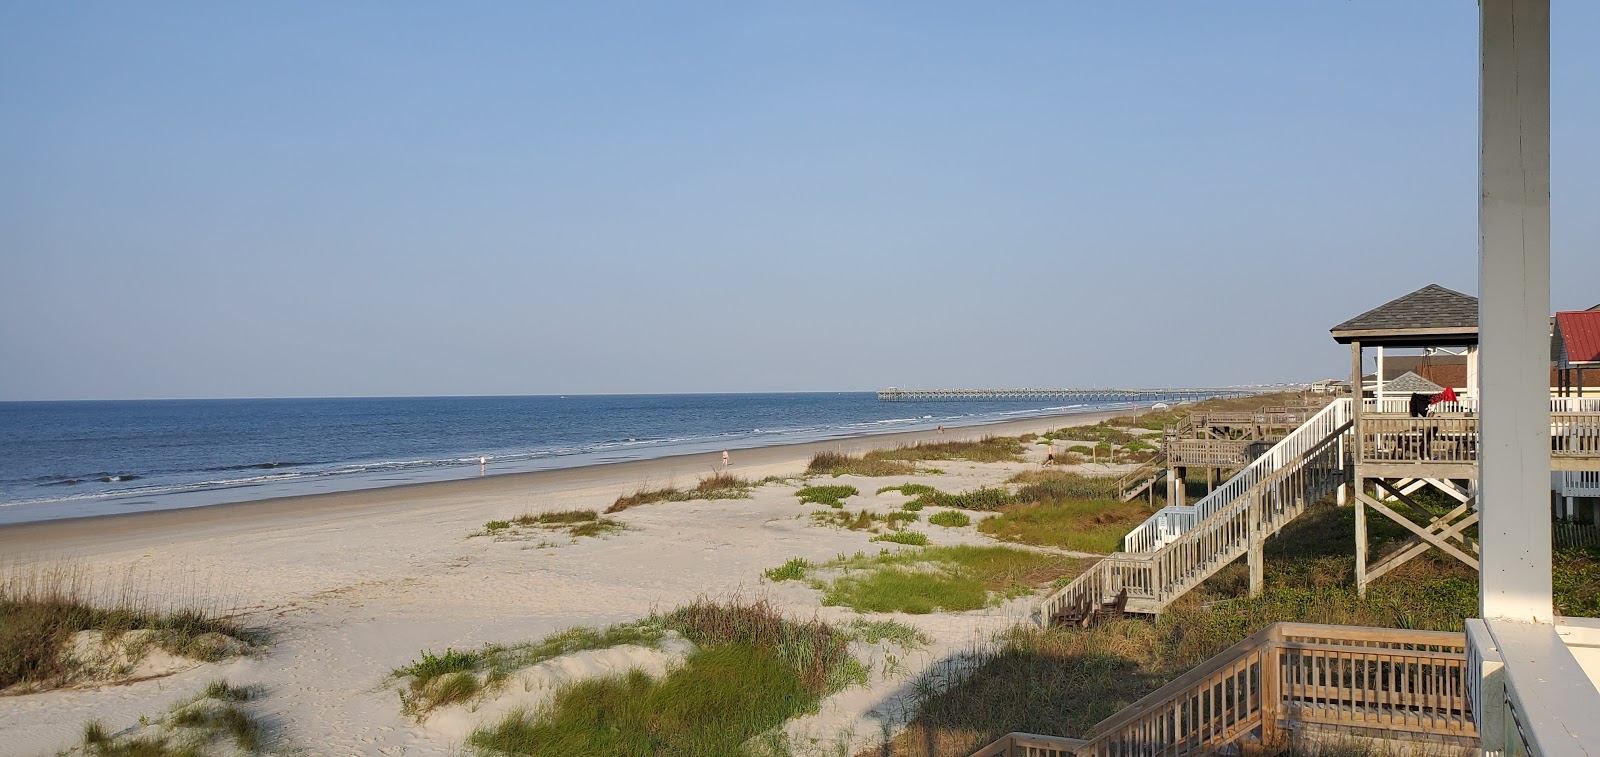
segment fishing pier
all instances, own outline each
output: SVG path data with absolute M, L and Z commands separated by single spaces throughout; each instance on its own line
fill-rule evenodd
M 876 393 L 880 401 L 969 400 L 1036 400 L 1043 399 L 1090 403 L 1131 402 L 1145 403 L 1198 401 L 1207 399 L 1250 396 L 1275 391 L 1284 391 L 1284 387 L 1265 388 L 1245 387 L 1162 389 L 1081 388 L 1047 389 L 1028 388 L 1014 389 L 940 389 L 920 390 L 891 387 Z

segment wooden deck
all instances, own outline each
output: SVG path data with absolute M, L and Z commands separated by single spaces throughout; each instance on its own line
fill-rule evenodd
M 1246 742 L 1273 748 L 1282 746 L 1289 730 L 1300 724 L 1315 724 L 1354 734 L 1373 733 L 1444 737 L 1470 744 L 1478 735 L 1467 692 L 1474 678 L 1466 668 L 1466 637 L 1459 633 L 1288 623 L 1274 623 L 1096 725 L 1085 740 L 1012 733 L 974 753 L 974 757 L 1021 755 L 1097 757 L 1206 755 Z
M 1479 417 L 1474 414 L 1449 414 L 1420 417 L 1386 413 L 1363 415 L 1360 420 L 1360 465 L 1371 478 L 1475 478 L 1479 454 Z M 1600 412 L 1552 412 L 1550 426 L 1552 471 L 1600 471 Z

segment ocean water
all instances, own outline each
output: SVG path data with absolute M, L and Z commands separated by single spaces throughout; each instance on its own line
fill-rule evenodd
M 0 523 L 192 506 L 477 476 L 480 456 L 487 456 L 491 473 L 519 472 L 701 452 L 972 424 L 1096 409 L 1090 406 L 1062 406 L 1046 400 L 882 402 L 871 392 L 847 393 L 719 394 L 34 402 L 0 402 Z

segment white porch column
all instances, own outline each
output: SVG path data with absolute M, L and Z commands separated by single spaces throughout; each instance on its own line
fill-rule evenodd
M 1475 401 L 1479 398 L 1479 352 L 1477 346 L 1469 346 L 1466 353 L 1467 395 Z
M 1375 402 L 1378 413 L 1384 413 L 1385 360 L 1385 348 L 1380 344 L 1376 350 L 1375 395 Z
M 1550 441 L 1548 388 L 1550 287 L 1549 241 L 1550 237 L 1549 0 L 1480 0 L 1481 40 L 1480 113 L 1480 287 L 1481 390 L 1480 473 L 1482 490 L 1480 611 L 1483 618 L 1548 624 L 1553 622 L 1549 501 Z

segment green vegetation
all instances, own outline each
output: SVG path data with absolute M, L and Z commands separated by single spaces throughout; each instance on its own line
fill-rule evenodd
M 995 646 L 974 650 L 978 666 L 957 684 L 943 689 L 930 685 L 950 673 L 936 668 L 918 689 L 928 692 L 913 723 L 881 753 L 903 757 L 967 753 L 1011 730 L 1081 737 L 1099 721 L 1272 622 L 1283 621 L 1460 631 L 1465 618 L 1477 614 L 1476 572 L 1435 551 L 1420 556 L 1370 586 L 1365 598 L 1358 595 L 1353 584 L 1353 509 L 1321 505 L 1304 514 L 1267 543 L 1265 592 L 1256 598 L 1245 597 L 1248 575 L 1243 561 L 1229 567 L 1167 609 L 1156 621 L 1129 619 L 1106 622 L 1092 629 L 1061 628 L 1044 631 L 1020 627 L 1003 635 Z M 1600 550 L 1559 550 L 1554 571 L 1558 612 L 1581 614 L 1600 593 Z M 1398 544 L 1410 532 L 1381 518 L 1368 518 L 1369 535 L 1378 554 Z
M 987 607 L 997 596 L 1009 598 L 1027 594 L 1059 578 L 1080 573 L 1087 563 L 1082 560 L 1000 546 L 946 546 L 837 559 L 818 567 L 838 573 L 831 583 L 823 582 L 824 605 L 847 606 L 861 612 L 903 612 L 921 615 L 939 610 L 962 611 Z
M 658 679 L 635 670 L 620 676 L 576 682 L 559 690 L 550 706 L 538 713 L 513 712 L 494 726 L 474 733 L 470 744 L 489 753 L 530 754 L 703 755 L 738 754 L 745 742 L 816 706 L 824 696 L 849 684 L 864 682 L 867 670 L 848 653 L 848 634 L 818 621 L 799 623 L 782 618 L 767 605 L 720 604 L 703 601 L 658 618 L 663 625 L 679 632 L 699 647 L 680 667 Z
M 175 706 L 168 715 L 155 721 L 135 735 L 119 736 L 109 733 L 100 721 L 92 720 L 84 725 L 80 746 L 83 753 L 100 757 L 202 757 L 212 751 L 208 748 L 226 736 L 239 751 L 257 754 L 263 747 L 264 730 L 261 724 L 239 705 L 255 697 L 257 690 L 253 687 L 238 687 L 220 679 L 212 682 L 202 694 Z
M 876 493 L 880 495 L 892 491 L 896 491 L 907 496 L 915 496 L 935 492 L 935 488 L 927 485 L 911 483 L 906 483 L 895 486 L 887 486 L 879 488 Z
M 971 491 L 951 494 L 935 490 L 921 494 L 914 501 L 919 507 L 932 506 L 981 511 L 991 511 L 1018 502 L 1017 497 L 1005 488 L 993 487 L 982 487 Z
M 1554 556 L 1553 585 L 1556 601 L 1556 614 L 1565 616 L 1600 617 L 1600 548 L 1557 550 Z
M 801 504 L 814 503 L 827 505 L 834 508 L 843 508 L 842 499 L 860 494 L 856 487 L 843 485 L 830 485 L 828 486 L 811 486 L 799 489 L 796 493 L 799 498 Z
M 869 541 L 876 542 L 887 542 L 913 546 L 927 546 L 929 541 L 926 535 L 920 532 L 906 530 L 908 531 L 896 531 L 875 536 Z
M 966 460 L 974 462 L 1009 462 L 1020 461 L 1024 446 L 1022 441 L 1015 437 L 987 436 L 977 441 L 928 442 L 894 449 L 871 451 L 864 456 L 868 459 L 902 461 L 953 460 Z
M 851 621 L 849 626 L 852 637 L 869 644 L 876 644 L 887 641 L 906 649 L 920 649 L 932 643 L 933 639 L 919 629 L 904 623 L 892 620 L 871 620 L 858 618 Z
M 45 572 L 13 575 L 0 580 L 0 689 L 21 685 L 36 691 L 67 685 L 78 675 L 95 672 L 84 670 L 65 653 L 75 632 L 99 630 L 107 641 L 116 640 L 132 630 L 150 632 L 139 644 L 128 644 L 129 657 L 138 657 L 138 647 L 155 646 L 171 654 L 209 662 L 238 654 L 259 639 L 232 620 L 205 609 L 193 608 L 165 611 L 153 607 L 148 600 L 122 599 L 103 602 L 96 600 L 86 578 L 72 569 L 56 569 Z
M 507 646 L 491 644 L 475 650 L 463 651 L 448 649 L 441 653 L 423 650 L 419 659 L 391 672 L 393 679 L 408 679 L 400 694 L 403 714 L 421 719 L 438 707 L 466 701 L 501 684 L 515 671 L 562 655 L 629 644 L 652 647 L 658 644 L 664 633 L 663 625 L 653 618 L 643 621 L 616 625 L 597 630 L 592 628 L 575 628 L 553 634 L 538 641 Z
M 500 540 L 525 540 L 533 537 L 561 533 L 573 538 L 602 536 L 627 529 L 624 523 L 616 520 L 602 517 L 595 510 L 568 510 L 534 514 L 525 514 L 509 520 L 489 521 L 483 533 L 473 535 L 488 535 Z
M 1113 500 L 1062 500 L 1054 503 L 1019 505 L 1004 508 L 999 515 L 985 519 L 978 524 L 979 531 L 991 535 L 1000 540 L 1102 554 L 1108 554 L 1121 548 L 1123 537 L 1146 518 L 1148 514 L 1142 506 Z
M 776 582 L 791 580 L 803 580 L 808 572 L 813 566 L 809 561 L 801 558 L 793 558 L 780 567 L 770 569 L 764 572 L 765 577 Z
M 930 524 L 946 527 L 964 527 L 970 525 L 971 521 L 969 516 L 964 513 L 956 511 L 944 511 L 932 515 L 929 519 Z
M 819 452 L 813 456 L 806 470 L 807 475 L 853 475 L 873 477 L 908 475 L 916 471 L 915 465 L 905 462 L 857 456 L 834 452 Z
M 605 514 L 613 514 L 634 507 L 662 502 L 679 502 L 697 500 L 743 499 L 752 496 L 750 490 L 759 484 L 725 472 L 715 472 L 699 479 L 695 487 L 686 490 L 671 486 L 652 488 L 642 486 L 631 494 L 619 496 L 612 505 L 605 510 Z
M 1038 502 L 1070 498 L 1091 499 L 1110 498 L 1118 495 L 1117 478 L 1110 476 L 1087 476 L 1076 473 L 1056 470 L 1032 470 L 1019 473 L 1008 479 L 1008 483 L 1020 484 L 1016 499 L 1020 502 Z
M 836 511 L 818 510 L 811 514 L 812 521 L 819 524 L 836 526 L 852 530 L 866 530 L 877 533 L 880 525 L 885 526 L 892 531 L 899 531 L 906 523 L 919 521 L 920 516 L 915 513 L 900 511 L 878 514 L 863 510 L 853 515 L 846 511 Z
M 1054 441 L 1084 441 L 1096 444 L 1104 443 L 1110 445 L 1124 446 L 1140 440 L 1138 436 L 1108 423 L 1102 423 L 1094 425 L 1073 426 L 1055 430 L 1045 434 L 1044 438 Z

